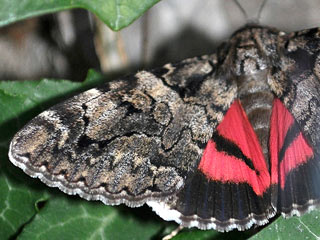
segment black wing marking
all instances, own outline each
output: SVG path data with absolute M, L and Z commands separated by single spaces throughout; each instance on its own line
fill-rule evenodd
M 320 190 L 318 186 L 320 179 L 320 135 L 319 133 L 320 127 L 320 34 L 320 29 L 316 28 L 281 36 L 279 43 L 279 56 L 278 63 L 272 70 L 269 81 L 272 90 L 293 116 L 299 129 L 303 134 L 308 143 L 313 148 L 313 156 L 305 163 L 298 166 L 286 176 L 285 187 L 283 190 L 278 185 L 273 198 L 273 205 L 286 216 L 299 215 L 314 208 L 315 206 L 320 204 Z M 292 144 L 290 142 L 285 142 L 284 145 Z M 286 141 L 292 140 L 292 138 Z
M 150 72 L 144 71 L 87 91 L 49 109 L 35 118 L 16 134 L 10 146 L 10 160 L 31 176 L 38 177 L 49 186 L 57 187 L 69 194 L 77 194 L 86 199 L 100 200 L 107 204 L 117 204 L 124 203 L 130 206 L 138 206 L 149 200 L 165 199 L 174 194 L 183 186 L 186 176 L 196 169 L 206 143 L 211 136 L 214 128 L 223 117 L 224 111 L 227 110 L 233 100 L 236 90 L 234 86 L 215 79 L 216 55 L 189 59 L 173 65 L 169 64 Z M 229 101 L 221 101 L 221 93 L 230 96 Z

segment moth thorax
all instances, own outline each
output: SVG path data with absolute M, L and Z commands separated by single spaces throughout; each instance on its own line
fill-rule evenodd
M 231 71 L 237 76 L 254 74 L 262 70 L 265 70 L 270 64 L 270 60 L 276 51 L 276 41 L 279 33 L 275 30 L 267 28 L 255 27 L 245 28 L 239 31 L 233 36 L 229 42 L 229 48 L 226 59 L 228 60 L 225 62 L 231 66 Z
M 264 55 L 250 40 L 250 44 L 248 45 L 238 46 L 235 50 L 236 57 L 235 66 L 235 74 L 239 76 L 244 75 L 250 75 L 255 74 L 267 68 L 267 60 Z
M 237 80 L 239 97 L 242 105 L 253 128 L 260 142 L 265 157 L 268 163 L 269 157 L 268 142 L 269 138 L 270 124 L 270 120 L 274 96 L 271 92 L 267 83 L 267 69 L 252 75 L 243 75 L 238 77 Z

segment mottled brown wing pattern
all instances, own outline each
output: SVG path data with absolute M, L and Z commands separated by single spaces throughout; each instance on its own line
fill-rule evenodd
M 286 181 L 285 188 L 281 190 L 279 185 L 273 195 L 273 204 L 277 210 L 287 217 L 295 214 L 299 215 L 312 209 L 316 206 L 320 204 L 320 190 L 319 186 L 320 178 L 320 136 L 319 132 L 320 128 L 320 61 L 320 29 L 316 28 L 315 29 L 305 30 L 282 36 L 279 40 L 279 59 L 273 68 L 268 81 L 273 92 L 282 102 L 295 119 L 297 127 L 303 134 L 313 151 L 313 155 L 306 163 L 302 164 L 296 163 L 297 167 L 286 176 Z M 284 145 L 289 149 L 294 140 L 294 137 L 288 137 Z M 280 164 L 283 159 L 279 159 Z
M 11 161 L 33 177 L 38 177 L 48 185 L 56 187 L 69 194 L 78 194 L 85 199 L 102 201 L 107 204 L 117 204 L 124 203 L 130 206 L 139 206 L 146 202 L 165 220 L 174 220 L 183 226 L 226 231 L 234 229 L 245 230 L 254 225 L 263 225 L 278 212 L 286 216 L 304 213 L 319 204 L 320 194 L 319 186 L 320 178 L 320 108 L 320 63 L 319 52 L 320 46 L 319 29 L 310 30 L 287 34 L 272 28 L 253 26 L 247 26 L 238 31 L 212 55 L 189 59 L 154 70 L 141 72 L 87 91 L 49 109 L 28 123 L 12 140 L 9 155 Z
M 216 55 L 206 57 L 189 59 L 173 65 L 169 64 L 150 72 L 143 71 L 123 79 L 107 83 L 102 86 L 87 91 L 49 109 L 38 116 L 26 125 L 13 139 L 10 148 L 10 160 L 32 177 L 37 177 L 50 186 L 57 187 L 69 194 L 77 194 L 86 199 L 100 200 L 107 204 L 117 204 L 124 203 L 130 206 L 139 206 L 148 200 L 163 199 L 176 193 L 184 184 L 186 176 L 196 169 L 206 143 L 211 136 L 214 128 L 219 122 L 233 100 L 237 88 L 215 78 Z M 229 99 L 220 100 L 222 94 L 229 94 Z
M 247 26 L 233 34 L 229 41 L 220 47 L 217 52 L 218 59 L 217 68 L 217 75 L 224 79 L 226 83 L 234 82 L 237 87 L 237 99 L 228 110 L 220 124 L 216 127 L 211 139 L 207 146 L 205 151 L 212 146 L 210 154 L 203 154 L 200 164 L 194 174 L 188 176 L 186 183 L 179 193 L 171 197 L 166 201 L 149 201 L 148 204 L 163 218 L 167 220 L 174 220 L 186 227 L 196 227 L 202 229 L 215 229 L 219 231 L 229 231 L 233 229 L 244 230 L 249 228 L 253 225 L 264 225 L 276 213 L 271 204 L 271 199 L 268 151 L 269 122 L 274 97 L 267 82 L 268 75 L 271 68 L 271 58 L 276 57 L 277 41 L 280 32 L 274 29 L 254 26 Z M 239 106 L 239 109 L 243 107 L 243 115 L 239 116 L 232 106 Z M 221 92 L 221 101 L 228 99 L 227 95 Z M 254 191 L 254 185 L 263 190 L 259 193 Z M 250 155 L 250 151 L 261 154 L 260 157 Z M 257 137 L 251 142 L 252 136 Z M 244 127 L 246 123 L 248 120 L 248 127 Z
M 319 109 L 320 100 L 320 29 L 316 28 L 310 30 L 306 30 L 290 34 L 284 37 L 279 43 L 280 47 L 279 62 L 278 66 L 273 68 L 273 73 L 269 79 L 272 90 L 283 102 L 288 110 L 292 113 L 302 129 L 304 133 L 312 145 L 319 151 L 320 147 L 320 136 L 317 130 L 320 129 L 320 107 Z

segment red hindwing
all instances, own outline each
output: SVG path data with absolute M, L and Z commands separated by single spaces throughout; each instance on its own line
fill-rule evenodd
M 285 107 L 279 99 L 275 99 L 274 101 L 272 113 L 271 118 L 271 124 L 269 144 L 270 146 L 271 168 L 271 183 L 276 184 L 280 183 L 280 186 L 283 190 L 285 186 L 285 179 L 289 172 L 296 168 L 298 166 L 308 161 L 313 155 L 313 151 L 307 142 L 296 122 L 291 114 Z
M 269 173 L 260 144 L 254 131 L 238 99 L 232 105 L 217 128 L 216 134 L 239 148 L 242 157 L 240 158 L 232 153 L 234 146 L 231 146 L 225 150 L 220 150 L 218 146 L 219 142 L 214 138 L 209 141 L 205 149 L 199 165 L 199 168 L 209 179 L 223 182 L 240 183 L 245 183 L 249 184 L 257 195 L 262 195 L 270 185 L 270 177 Z

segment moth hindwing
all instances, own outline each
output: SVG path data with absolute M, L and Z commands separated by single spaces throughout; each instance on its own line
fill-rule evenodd
M 320 180 L 319 150 L 320 144 L 320 84 L 319 77 L 320 67 L 318 53 L 320 47 L 319 28 L 288 34 L 267 27 L 247 26 L 236 33 L 212 55 L 189 59 L 154 70 L 140 72 L 134 75 L 108 83 L 80 94 L 47 110 L 36 117 L 15 135 L 11 143 L 9 155 L 11 161 L 32 177 L 37 177 L 50 186 L 57 187 L 69 194 L 78 194 L 87 200 L 100 200 L 106 204 L 125 204 L 129 206 L 139 206 L 147 202 L 163 219 L 176 221 L 183 226 L 226 231 L 234 229 L 245 230 L 254 225 L 263 225 L 278 212 L 286 216 L 304 213 L 319 204 L 320 194 L 318 184 Z

